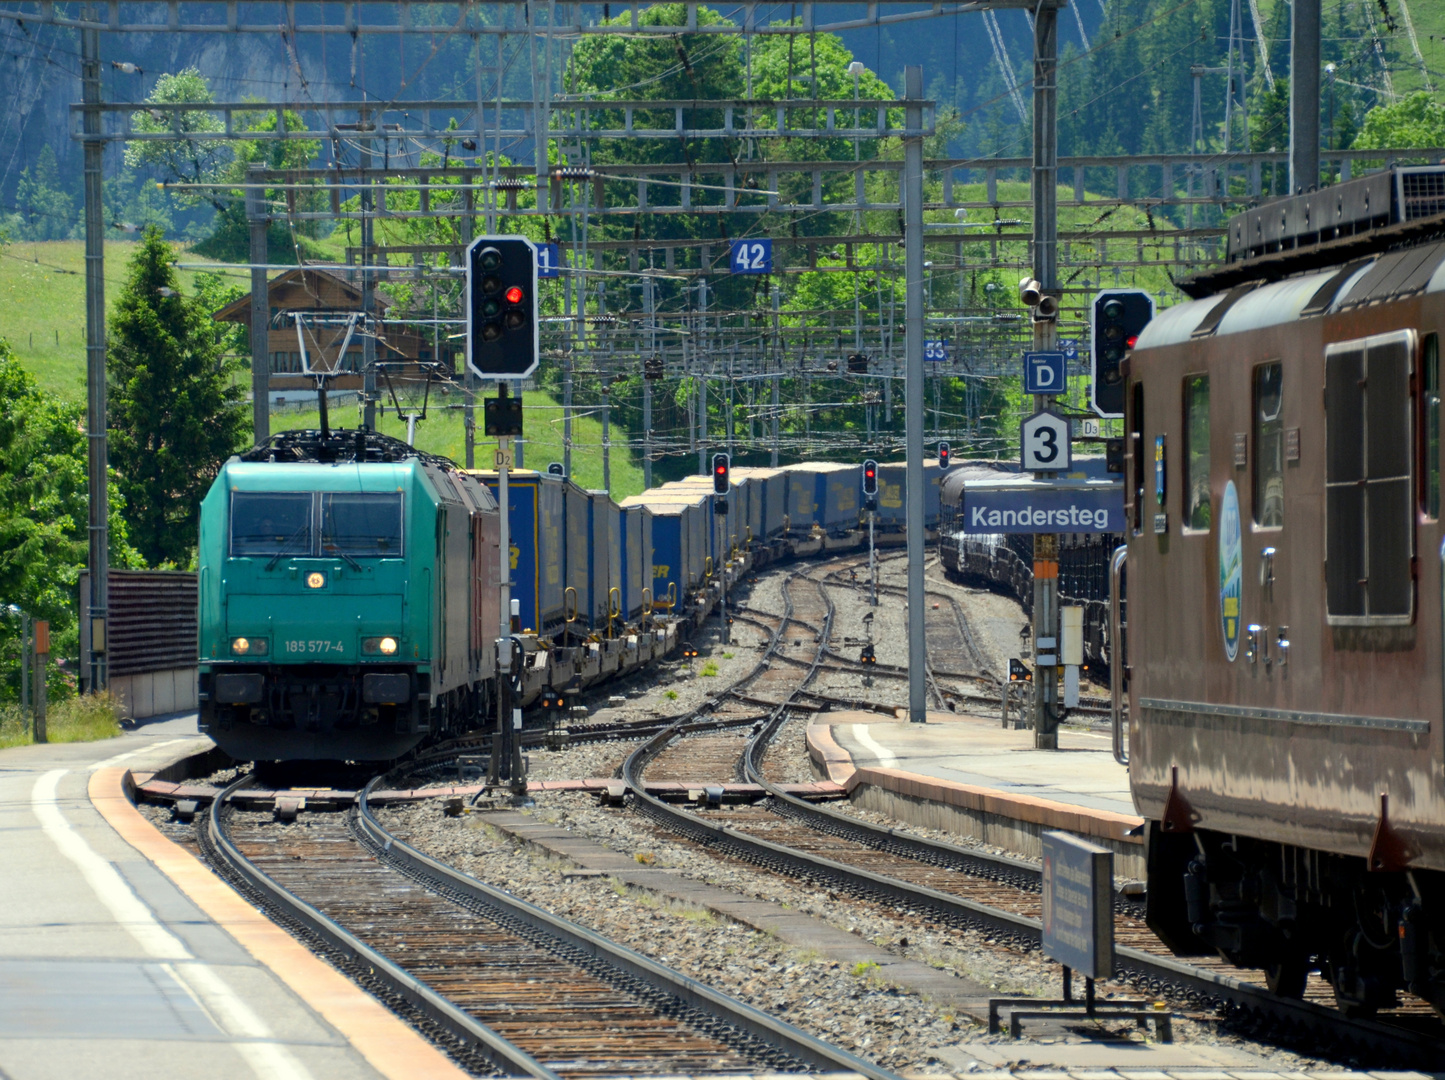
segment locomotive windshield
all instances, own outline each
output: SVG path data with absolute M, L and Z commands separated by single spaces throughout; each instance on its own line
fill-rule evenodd
M 326 493 L 322 495 L 321 542 L 321 555 L 339 555 L 355 557 L 399 557 L 402 549 L 402 498 L 400 494 L 344 493 Z
M 312 545 L 312 496 L 308 493 L 269 493 L 235 492 L 232 497 L 231 520 L 231 556 L 238 557 L 310 553 Z
M 269 556 L 276 560 L 284 556 L 357 558 L 362 557 L 399 557 L 402 553 L 402 494 L 396 493 L 274 493 L 235 492 L 232 499 L 231 524 L 231 557 Z M 319 519 L 319 537 L 315 527 Z

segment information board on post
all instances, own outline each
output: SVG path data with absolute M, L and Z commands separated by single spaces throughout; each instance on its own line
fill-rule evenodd
M 1021 477 L 1016 479 L 972 482 L 965 485 L 962 500 L 962 533 L 969 535 L 1051 532 L 1060 533 L 1121 533 L 1126 529 L 1122 480 L 1039 480 Z
M 1042 833 L 1042 948 L 1045 955 L 1091 980 L 1109 979 L 1114 973 L 1114 945 L 1112 891 L 1112 851 L 1059 830 Z

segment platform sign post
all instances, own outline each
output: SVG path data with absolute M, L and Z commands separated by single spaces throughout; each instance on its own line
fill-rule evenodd
M 1044 954 L 1071 971 L 1083 974 L 1088 982 L 1112 977 L 1114 969 L 1112 886 L 1112 851 L 1059 830 L 1042 833 L 1042 947 Z

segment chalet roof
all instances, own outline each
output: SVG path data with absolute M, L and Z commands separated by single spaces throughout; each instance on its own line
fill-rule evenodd
M 292 284 L 299 284 L 319 291 L 323 284 L 339 290 L 350 303 L 341 307 L 317 308 L 310 310 L 359 310 L 361 305 L 361 288 L 343 274 L 326 268 L 311 266 L 300 266 L 289 270 L 268 281 L 268 298 L 280 287 Z M 249 324 L 251 295 L 247 293 L 213 313 L 214 320 Z M 378 315 L 383 315 L 394 302 L 379 289 L 373 293 Z

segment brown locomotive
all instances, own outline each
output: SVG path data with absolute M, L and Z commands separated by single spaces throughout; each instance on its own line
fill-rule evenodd
M 1276 993 L 1299 996 L 1312 969 L 1329 978 L 1341 1009 L 1360 1015 L 1391 1005 L 1404 988 L 1445 1011 L 1445 698 L 1443 690 L 1440 335 L 1445 332 L 1445 167 L 1391 170 L 1252 210 L 1231 222 L 1228 263 L 1185 284 L 1193 299 L 1163 311 L 1142 333 L 1128 361 L 1125 482 L 1128 610 L 1123 677 L 1128 706 L 1128 762 L 1134 801 L 1147 822 L 1150 925 L 1179 954 L 1217 952 L 1241 966 L 1264 968 Z

